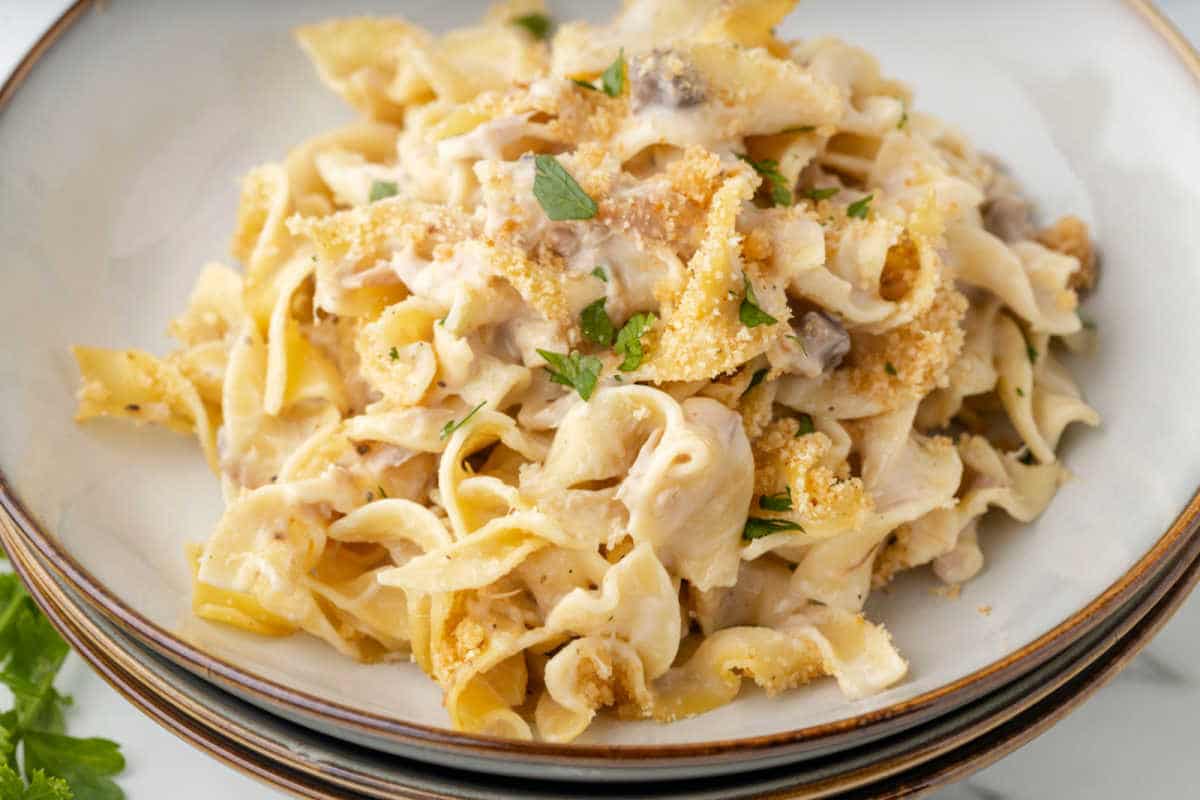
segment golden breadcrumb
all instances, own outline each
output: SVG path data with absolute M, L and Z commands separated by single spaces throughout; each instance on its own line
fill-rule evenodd
M 1053 225 L 1038 232 L 1036 239 L 1045 246 L 1060 253 L 1076 258 L 1080 265 L 1079 270 L 1072 274 L 1068 286 L 1073 290 L 1088 291 L 1094 287 L 1097 276 L 1097 262 L 1088 227 L 1079 217 L 1069 215 L 1061 218 Z

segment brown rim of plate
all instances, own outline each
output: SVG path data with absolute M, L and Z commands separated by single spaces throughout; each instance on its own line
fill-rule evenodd
M 762 800 L 813 800 L 836 792 L 845 797 L 877 799 L 911 797 L 968 776 L 1034 739 L 1081 704 L 1116 675 L 1175 613 L 1200 579 L 1199 546 L 1180 561 L 1167 577 L 1089 651 L 1041 686 L 1034 697 L 1022 698 L 1014 712 L 991 716 L 944 737 L 949 743 L 926 757 L 897 757 L 892 764 L 872 765 L 835 778 L 755 795 Z M 392 784 L 362 793 L 347 794 L 363 787 L 325 774 L 329 765 L 314 768 L 298 762 L 294 753 L 267 740 L 269 747 L 239 739 L 223 716 L 189 713 L 179 705 L 176 692 L 141 666 L 88 620 L 78 621 L 49 594 L 63 595 L 48 573 L 28 552 L 21 552 L 13 564 L 21 570 L 36 600 L 77 651 L 123 696 L 166 729 L 206 753 L 255 778 L 307 797 L 407 797 L 419 800 L 448 800 L 452 795 Z M 136 669 L 128 671 L 120 662 L 132 662 Z
M 261 702 L 284 707 L 297 714 L 411 746 L 435 746 L 442 750 L 466 751 L 483 758 L 517 756 L 530 760 L 616 761 L 666 765 L 696 758 L 738 758 L 792 746 L 825 744 L 872 728 L 876 730 L 915 724 L 957 706 L 1045 662 L 1095 626 L 1116 607 L 1151 580 L 1163 562 L 1179 552 L 1200 525 L 1200 490 L 1194 495 L 1170 527 L 1137 563 L 1089 604 L 1031 642 L 1004 657 L 957 680 L 888 707 L 831 722 L 773 734 L 688 744 L 646 745 L 594 745 L 515 741 L 409 722 L 336 703 L 254 675 L 229 662 L 195 648 L 149 620 L 113 594 L 61 546 L 29 512 L 0 469 L 0 507 L 14 527 L 72 588 L 115 624 L 172 661 L 218 683 L 258 697 Z M 0 115 L 37 62 L 92 4 L 93 0 L 76 0 L 33 46 L 0 89 Z M 1150 0 L 1123 0 L 1167 45 L 1187 70 L 1200 80 L 1200 55 Z

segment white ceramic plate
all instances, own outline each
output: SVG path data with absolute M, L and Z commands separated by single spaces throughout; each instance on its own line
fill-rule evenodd
M 298 23 L 346 13 L 396 11 L 397 4 L 307 0 L 285 4 L 118 2 L 82 14 L 30 74 L 0 115 L 0 472 L 31 516 L 22 524 L 44 552 L 53 553 L 85 595 L 185 665 L 210 673 L 257 702 L 356 741 L 430 758 L 488 745 L 437 729 L 445 720 L 438 689 L 414 667 L 352 665 L 313 640 L 260 640 L 191 619 L 183 544 L 206 537 L 222 509 L 218 489 L 191 440 L 119 424 L 72 425 L 76 375 L 67 347 L 75 342 L 166 351 L 166 321 L 181 307 L 202 262 L 226 257 L 240 175 L 307 136 L 349 119 L 351 114 L 319 82 L 288 33 Z M 880 696 L 849 704 L 829 682 L 773 699 L 752 693 L 706 716 L 665 726 L 648 723 L 599 725 L 583 743 L 637 746 L 631 751 L 577 748 L 541 752 L 547 758 L 623 758 L 672 771 L 721 760 L 726 770 L 781 756 L 776 744 L 815 753 L 841 742 L 829 732 L 886 732 L 872 720 L 897 717 L 904 709 L 944 710 L 1016 666 L 1031 667 L 1112 607 L 1098 603 L 1146 579 L 1161 556 L 1182 539 L 1181 515 L 1200 478 L 1200 430 L 1191 407 L 1200 385 L 1200 340 L 1189 323 L 1200 292 L 1200 189 L 1200 97 L 1195 77 L 1132 3 L 1022 0 L 1001 4 L 811 0 L 782 27 L 784 36 L 836 33 L 877 53 L 888 72 L 917 88 L 917 105 L 959 124 L 981 148 L 1001 154 L 1046 211 L 1077 213 L 1091 223 L 1103 254 L 1103 279 L 1086 312 L 1100 324 L 1100 350 L 1072 365 L 1093 405 L 1106 417 L 1102 430 L 1068 436 L 1065 458 L 1077 475 L 1034 526 L 990 525 L 983 540 L 989 566 L 955 601 L 930 595 L 931 582 L 914 575 L 873 600 L 869 614 L 887 624 L 912 667 L 908 681 Z M 410 18 L 440 28 L 472 20 L 480 3 L 407 4 Z M 490 751 L 501 767 L 519 772 L 544 759 L 498 746 Z M 603 17 L 608 4 L 558 2 L 557 15 Z M 716 730 L 724 743 L 706 752 Z

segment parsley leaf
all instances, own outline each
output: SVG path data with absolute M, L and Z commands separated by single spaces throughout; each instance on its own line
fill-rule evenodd
M 608 277 L 604 270 L 604 268 L 600 266 L 596 266 L 591 273 L 593 276 L 606 283 L 608 282 Z
M 846 210 L 846 215 L 851 218 L 866 219 L 870 210 L 870 204 L 873 199 L 873 194 L 870 194 L 863 198 L 850 204 Z
M 1022 399 L 1025 395 L 1023 388 L 1018 386 L 1017 388 L 1016 386 L 1015 393 L 1016 393 L 1018 397 L 1022 397 Z
M 758 504 L 761 509 L 779 512 L 787 512 L 792 510 L 792 495 L 790 486 L 787 486 L 785 492 L 772 495 L 762 495 L 759 499 Z
M 749 541 L 783 531 L 803 531 L 804 529 L 798 524 L 786 519 L 779 519 L 748 517 L 745 524 L 742 535 L 743 539 Z
M 778 320 L 764 311 L 758 306 L 756 297 L 748 277 L 744 275 L 744 283 L 745 293 L 739 309 L 739 319 L 745 327 L 751 328 L 766 324 L 776 324 Z
M 393 361 L 397 361 L 401 358 L 397 347 L 392 346 L 389 351 L 389 358 Z
M 514 25 L 523 28 L 537 40 L 545 40 L 548 36 L 553 25 L 552 20 L 546 14 L 535 12 L 514 17 L 510 22 Z
M 461 421 L 456 420 L 452 420 L 446 423 L 441 430 L 440 439 L 446 439 L 452 434 L 464 425 L 486 404 L 486 400 L 481 402 L 473 408 L 467 414 Z M 386 498 L 386 495 L 380 486 L 380 495 Z
M 125 796 L 118 785 L 110 777 L 119 774 L 125 768 L 125 760 L 115 742 L 101 738 L 77 738 L 59 734 L 31 731 L 23 736 L 25 757 L 24 766 L 27 775 L 32 775 L 39 770 L 66 781 L 75 796 L 81 800 L 119 800 Z
M 376 180 L 372 184 L 369 191 L 369 202 L 373 203 L 379 200 L 397 195 L 398 193 L 398 186 L 396 182 Z
M 763 382 L 768 372 L 768 368 L 761 368 L 754 372 L 748 385 L 741 395 L 744 396 L 757 386 Z
M 884 368 L 885 372 L 890 376 L 897 376 L 898 372 L 895 366 L 889 361 L 885 363 Z
M 65 735 L 64 707 L 72 701 L 54 689 L 53 683 L 70 649 L 24 591 L 15 574 L 0 574 L 0 681 L 9 687 L 14 697 L 14 707 L 0 715 L 0 800 L 122 800 L 124 793 L 110 778 L 123 770 L 125 765 L 117 744 L 103 739 L 83 739 Z M 27 788 L 16 770 L 16 755 L 19 745 L 23 753 L 23 769 Z
M 794 199 L 786 178 L 779 172 L 778 161 L 771 159 L 767 159 L 760 161 L 756 161 L 745 154 L 739 154 L 739 158 L 743 160 L 768 181 L 770 187 L 769 194 L 773 205 L 780 206 L 789 206 L 793 204 Z
M 826 187 L 824 188 L 811 188 L 804 191 L 804 196 L 815 201 L 825 200 L 836 195 L 840 191 L 840 187 Z
M 0 764 L 0 800 L 73 800 L 73 794 L 66 782 L 58 778 L 50 777 L 41 771 L 31 773 L 28 788 L 13 768 L 6 764 Z
M 801 436 L 815 432 L 815 426 L 811 416 L 806 413 L 802 413 L 797 416 L 798 428 L 794 438 L 798 438 Z
M 615 330 L 612 322 L 605 310 L 606 297 L 601 297 L 583 309 L 581 316 L 581 327 L 583 336 L 591 341 L 604 346 L 609 346 L 614 342 Z
M 814 131 L 816 126 L 814 125 L 803 125 L 799 126 L 795 126 L 784 129 L 781 133 L 785 134 L 802 133 L 806 133 Z
M 1034 348 L 1032 344 L 1027 343 L 1026 348 L 1026 353 L 1029 360 L 1031 364 L 1036 364 L 1038 356 L 1038 352 L 1036 348 Z
M 587 81 L 580 79 L 571 79 L 573 83 L 582 88 L 592 91 L 600 91 L 593 84 Z
M 626 65 L 623 48 L 613 63 L 608 66 L 602 74 L 601 79 L 603 91 L 610 97 L 617 97 L 621 95 L 625 87 Z
M 643 344 L 641 338 L 652 326 L 658 319 L 652 311 L 636 314 L 629 318 L 617 335 L 614 349 L 617 354 L 624 356 L 623 362 L 619 365 L 619 369 L 626 372 L 636 370 L 641 364 L 644 354 Z
M 574 351 L 565 355 L 538 349 L 537 351 L 549 365 L 545 369 L 553 382 L 574 388 L 585 401 L 589 399 L 595 389 L 598 377 L 602 367 L 600 359 L 594 356 L 586 356 Z
M 907 110 L 904 110 L 897 124 L 897 129 L 903 129 L 907 126 L 909 117 L 908 116 Z
M 554 156 L 543 154 L 535 155 L 535 178 L 533 186 L 533 193 L 549 218 L 554 221 L 591 219 L 598 211 L 597 205 L 561 165 Z

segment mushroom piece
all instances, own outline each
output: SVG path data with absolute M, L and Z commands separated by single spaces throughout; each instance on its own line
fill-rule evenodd
M 1003 167 L 994 159 L 988 160 L 996 170 L 987 188 L 986 199 L 981 209 L 984 229 L 1006 242 L 1021 241 L 1031 239 L 1034 234 L 1031 205 L 1024 197 L 1019 184 L 1003 171 Z
M 703 79 L 693 65 L 675 50 L 656 50 L 632 60 L 630 76 L 632 107 L 635 112 L 652 105 L 680 109 L 699 105 L 706 100 L 706 89 Z
M 785 358 L 784 371 L 812 378 L 836 369 L 851 349 L 850 336 L 839 321 L 820 311 L 808 311 L 799 318 L 799 323 L 793 325 L 794 335 L 786 349 L 790 353 Z

